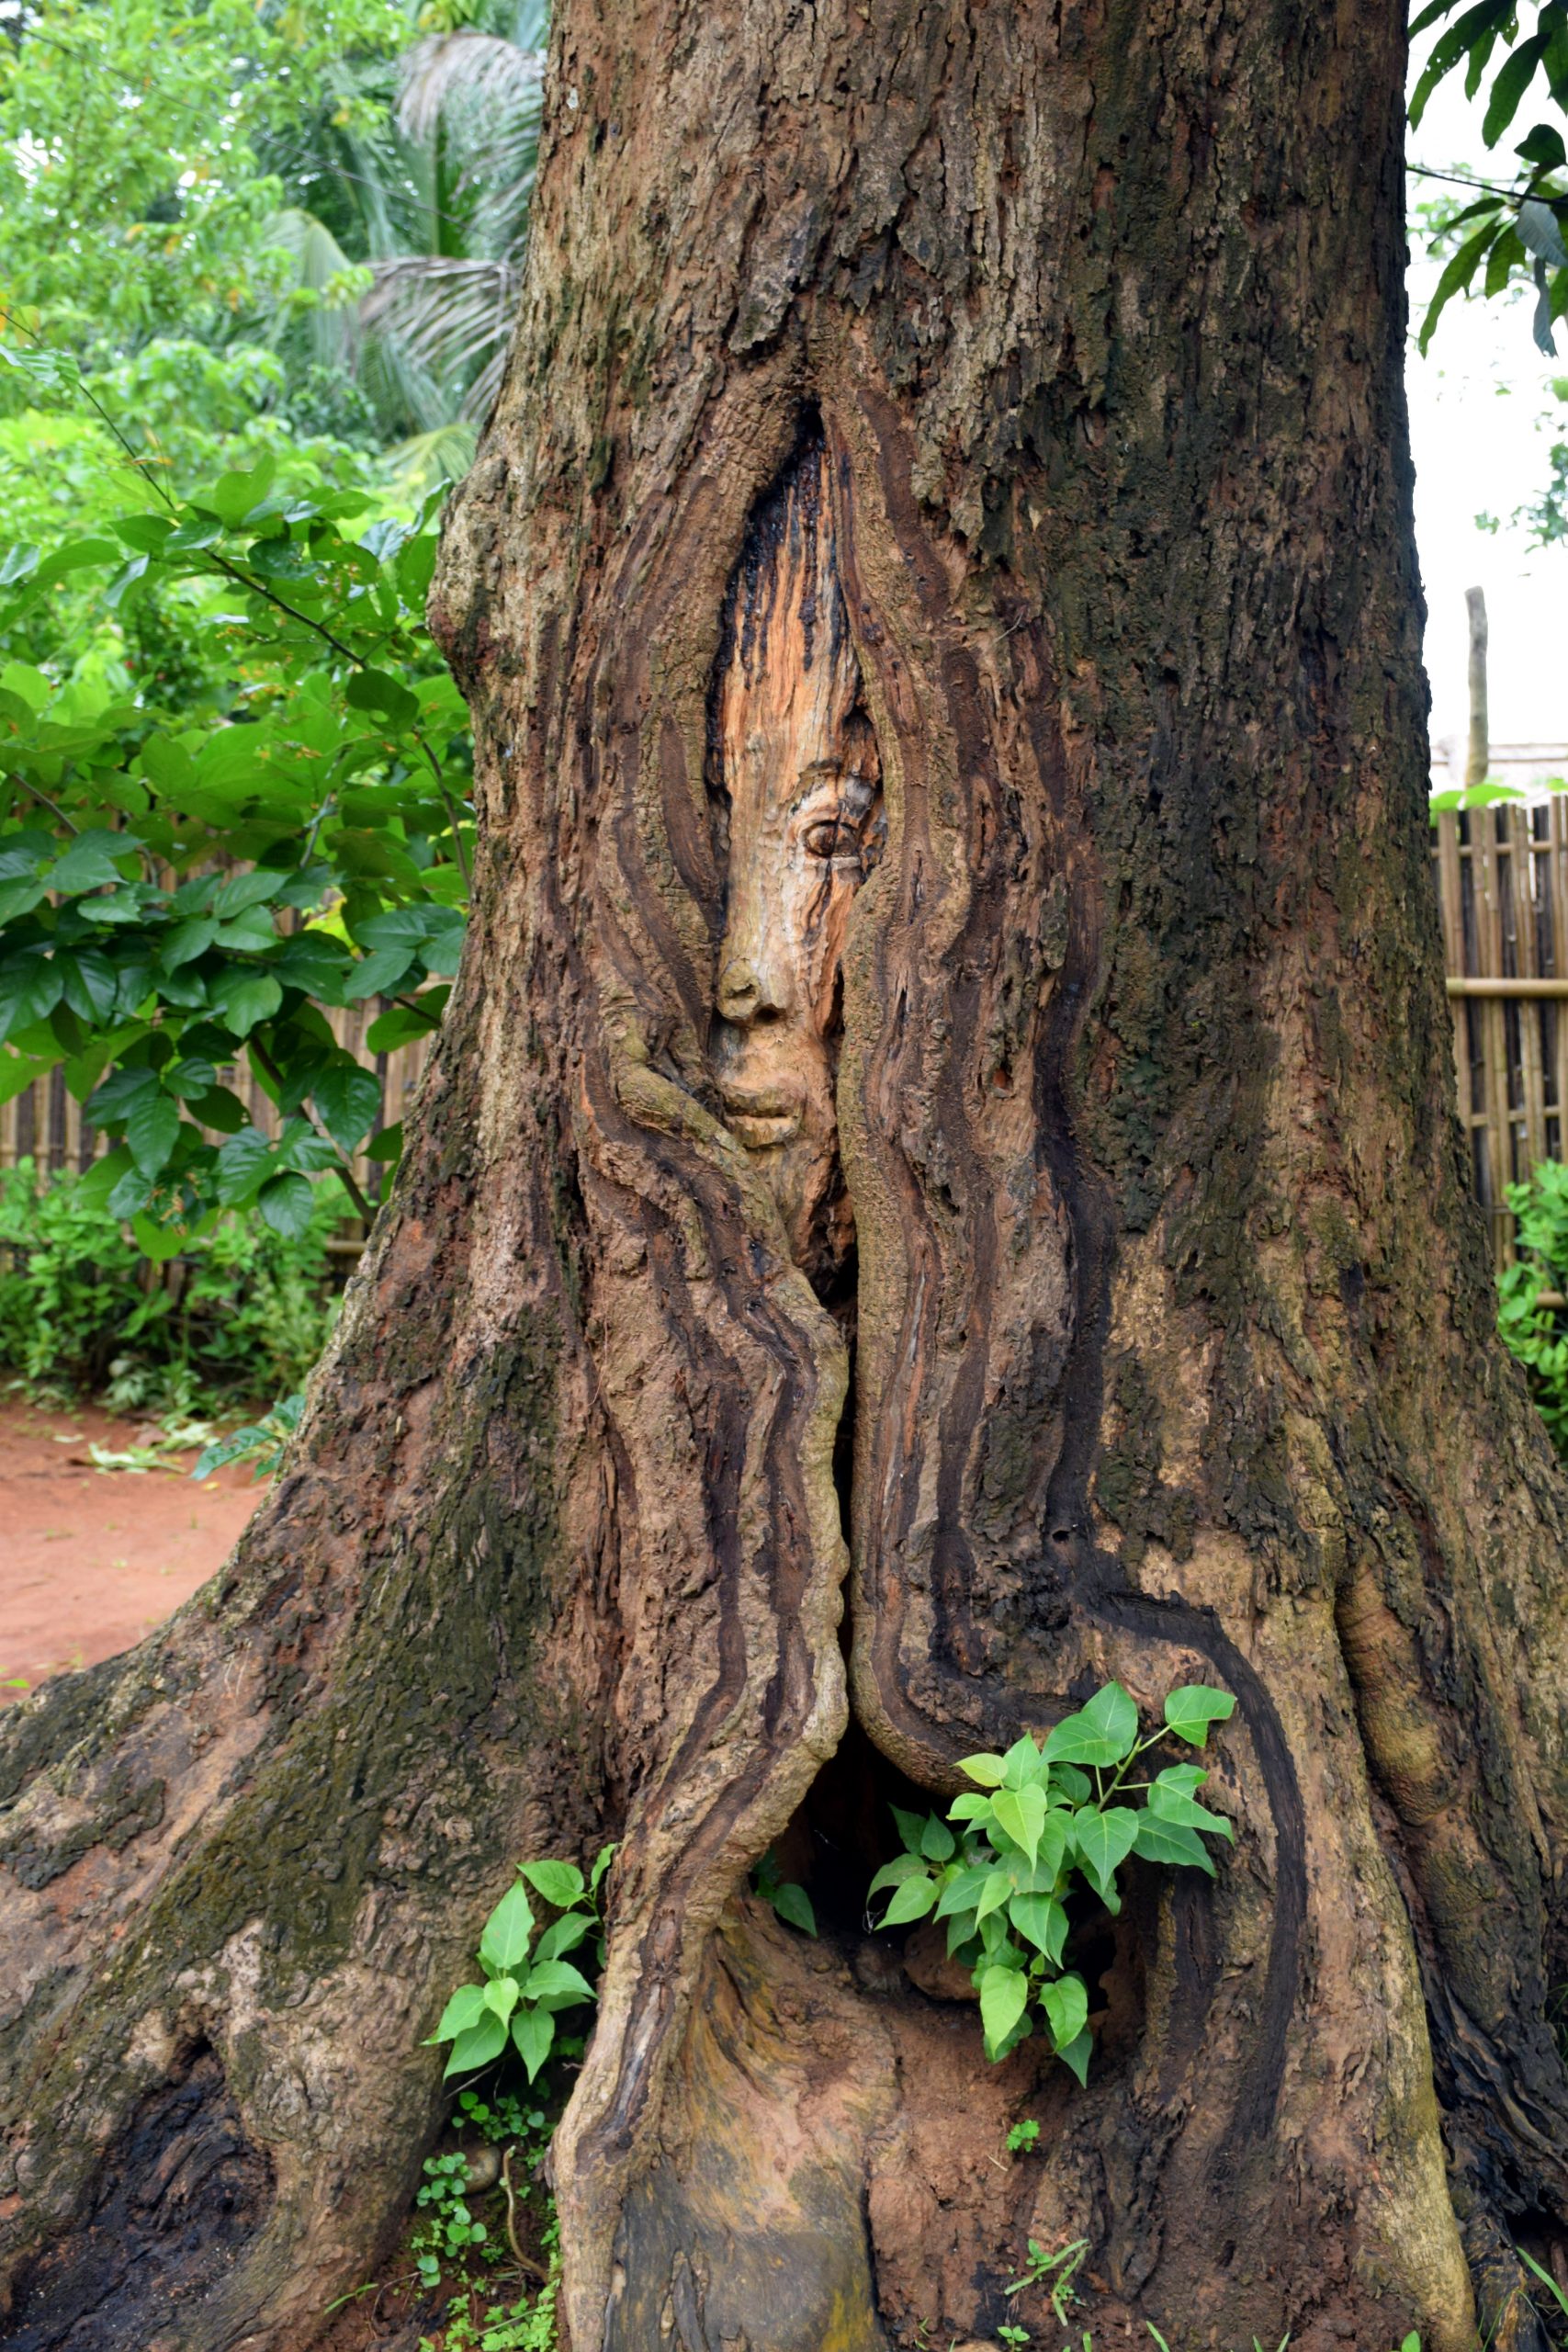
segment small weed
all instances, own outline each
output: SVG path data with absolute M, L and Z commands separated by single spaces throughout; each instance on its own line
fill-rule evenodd
M 1019 2277 L 1010 2283 L 1005 2291 L 1008 2299 L 1050 2280 L 1049 2296 L 1052 2310 L 1059 2324 L 1066 2324 L 1069 2306 L 1077 2300 L 1074 2281 L 1089 2252 L 1089 2240 L 1080 2238 L 1065 2245 L 1054 2255 L 1047 2256 L 1039 2242 L 1032 2238 L 1027 2241 L 1028 2258 Z
M 603 1960 L 597 1894 L 615 1849 L 606 1846 L 596 1859 L 587 1882 L 576 1866 L 550 1859 L 519 1865 L 519 1880 L 493 1909 L 481 1933 L 478 1953 L 485 1982 L 460 1986 L 446 2003 L 431 2043 L 452 2042 L 446 2076 L 486 2067 L 513 2045 L 532 2084 L 556 2044 L 558 2014 L 592 2003 L 595 1988 L 565 1956 L 592 1938 L 597 1962 Z M 530 1951 L 536 1922 L 527 1890 L 529 1886 L 559 1914 Z
M 1022 2352 L 1022 2348 L 1030 2345 L 1032 2338 L 1028 2330 L 1016 2324 L 1002 2324 L 998 2327 L 996 2332 L 998 2338 L 1003 2345 L 1013 2348 L 1013 2352 Z
M 1014 2124 L 1008 2132 L 1006 2144 L 1011 2154 L 1031 2153 L 1039 2140 L 1040 2127 L 1038 2121 L 1032 2119 L 1024 2119 Z
M 770 1904 L 779 1917 L 798 1929 L 815 1938 L 817 1931 L 814 1910 L 807 1894 L 798 1883 L 783 1880 L 773 1853 L 771 1848 L 755 1866 L 751 1874 L 752 1888 L 759 1897 Z
M 470 2250 L 481 2250 L 486 2260 L 500 2260 L 500 2251 L 491 2243 L 486 2224 L 474 2217 L 467 2201 L 468 2161 L 461 2153 L 428 2157 L 423 2164 L 424 2184 L 417 2193 L 416 2204 L 426 2211 L 426 2221 L 415 2233 L 411 2246 L 423 2283 L 428 2288 L 438 2286 L 445 2263 L 464 2264 Z

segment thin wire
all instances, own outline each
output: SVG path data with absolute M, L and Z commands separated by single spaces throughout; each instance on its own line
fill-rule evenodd
M 1496 195 L 1506 200 L 1517 200 L 1529 192 L 1529 183 L 1524 187 L 1503 187 L 1496 184 L 1450 172 L 1438 171 L 1412 162 L 1405 166 L 1411 174 L 1474 188 L 1484 193 Z M 1550 202 L 1568 199 L 1553 191 L 1546 191 L 1541 200 Z

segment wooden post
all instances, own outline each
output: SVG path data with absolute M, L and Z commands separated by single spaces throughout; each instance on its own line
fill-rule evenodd
M 1483 590 L 1477 585 L 1465 591 L 1469 625 L 1469 660 L 1468 672 L 1470 715 L 1469 742 L 1465 779 L 1467 787 L 1485 782 L 1489 767 L 1489 726 L 1486 666 L 1488 630 Z

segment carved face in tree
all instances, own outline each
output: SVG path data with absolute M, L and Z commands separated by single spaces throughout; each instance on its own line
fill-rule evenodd
M 717 974 L 716 1068 L 727 1121 L 740 1141 L 760 1157 L 782 1214 L 792 1253 L 825 1291 L 844 1265 L 853 1231 L 839 1170 L 835 1099 L 844 941 L 851 901 L 878 854 L 883 829 L 879 763 L 831 558 L 823 458 L 797 467 L 761 512 L 733 590 L 714 702 L 714 763 L 728 843 L 728 905 Z

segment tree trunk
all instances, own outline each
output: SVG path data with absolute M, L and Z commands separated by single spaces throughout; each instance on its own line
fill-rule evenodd
M 1459 1155 L 1425 811 L 1426 743 L 1401 376 L 1401 10 L 1005 8 L 976 0 L 649 0 L 635 8 L 568 0 L 558 21 L 524 319 L 506 387 L 449 528 L 433 615 L 476 711 L 482 842 L 473 933 L 410 1148 L 283 1482 L 227 1572 L 137 1653 L 48 1686 L 5 1723 L 6 2343 L 34 2352 L 283 2352 L 395 2232 L 441 2102 L 428 2033 L 515 1858 L 619 1840 L 599 2021 L 555 2149 L 572 2352 L 861 2352 L 1051 2325 L 1045 2289 L 1005 2299 L 1025 2244 L 1088 2240 L 1081 2317 L 1097 2342 L 1385 2347 L 1416 2325 L 1429 2352 L 1537 2342 L 1512 2245 L 1552 2257 L 1568 2218 L 1568 2096 L 1547 2001 L 1563 1975 L 1563 1487 L 1493 1326 L 1483 1238 Z M 1047 1725 L 1112 1674 L 1147 1708 L 1192 1679 L 1235 1693 L 1213 1783 L 1238 1837 L 1213 1887 L 1136 1864 L 1125 1910 L 1078 1925 L 1100 2037 L 1085 2090 L 1033 2041 L 987 2065 L 974 2009 L 920 1940 L 865 1932 L 865 1886 L 892 1847 L 887 1805 L 954 1790 L 958 1758 Z M 819 1910 L 810 1940 L 745 1892 L 772 1844 Z M 1005 2132 L 1030 2115 L 1039 2147 L 1010 2164 Z

